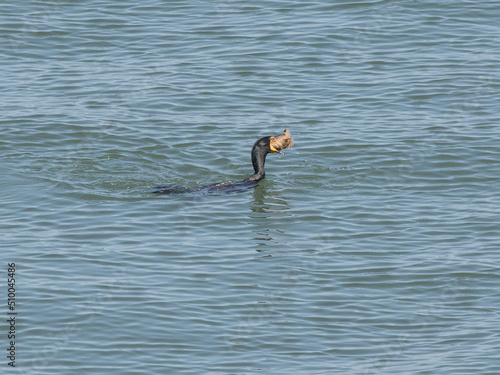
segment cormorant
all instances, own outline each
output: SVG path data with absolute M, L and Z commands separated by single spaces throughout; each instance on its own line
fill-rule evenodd
M 169 185 L 152 187 L 154 194 L 178 194 L 193 191 L 203 191 L 208 193 L 219 192 L 223 191 L 228 192 L 238 191 L 257 186 L 260 181 L 265 178 L 265 172 L 264 167 L 267 154 L 272 153 L 277 153 L 284 154 L 281 150 L 292 147 L 294 143 L 290 132 L 286 128 L 282 135 L 262 137 L 254 143 L 251 154 L 251 157 L 254 170 L 254 174 L 241 181 L 235 182 L 230 182 L 211 184 L 192 189 L 180 186 L 175 186 Z

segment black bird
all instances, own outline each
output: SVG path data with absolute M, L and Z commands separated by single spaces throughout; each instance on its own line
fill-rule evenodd
M 252 163 L 255 173 L 249 177 L 241 181 L 235 182 L 228 182 L 205 185 L 197 188 L 188 188 L 180 186 L 170 185 L 152 187 L 153 193 L 158 194 L 178 194 L 193 191 L 201 191 L 209 193 L 222 192 L 232 192 L 244 190 L 256 186 L 261 180 L 265 178 L 265 162 L 267 154 L 272 153 L 277 153 L 284 154 L 281 150 L 292 147 L 294 143 L 290 132 L 286 128 L 284 133 L 276 136 L 269 136 L 261 138 L 254 143 L 251 154 Z

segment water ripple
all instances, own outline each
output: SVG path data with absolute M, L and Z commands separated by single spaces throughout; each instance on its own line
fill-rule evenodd
M 366 1 L 357 2 L 217 1 L 114 3 L 96 0 L 84 5 L 59 1 L 6 4 L 0 28 L 3 73 L 0 91 L 3 107 L 0 165 L 3 200 L 0 218 L 4 248 L 2 260 L 18 264 L 21 315 L 19 363 L 30 374 L 64 371 L 71 366 L 75 373 L 191 374 L 266 373 L 279 374 L 498 373 L 498 228 L 498 101 L 498 6 L 492 2 Z M 250 150 L 255 139 L 290 129 L 296 145 L 283 156 L 268 155 L 265 178 L 256 189 L 228 196 L 183 195 L 155 197 L 148 186 L 170 184 L 194 187 L 211 183 L 240 180 L 251 174 Z

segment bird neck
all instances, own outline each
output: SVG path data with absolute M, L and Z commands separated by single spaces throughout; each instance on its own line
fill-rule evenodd
M 246 181 L 255 181 L 257 182 L 265 178 L 265 163 L 266 157 L 269 152 L 269 137 L 265 137 L 260 139 L 254 144 L 251 155 L 253 167 L 255 173 L 251 176 L 244 180 Z

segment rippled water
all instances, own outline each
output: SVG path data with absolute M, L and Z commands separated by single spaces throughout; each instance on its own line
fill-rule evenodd
M 18 328 L 15 374 L 500 374 L 500 315 L 499 194 L 500 6 L 494 1 L 367 1 L 363 2 L 231 1 L 89 1 L 80 3 L 61 1 L 10 2 L 2 7 L 0 34 L 2 119 L 0 139 L 2 266 L 7 274 L 7 262 L 16 262 Z M 256 188 L 240 194 L 153 196 L 148 187 L 167 183 L 192 187 L 221 181 L 240 180 L 252 174 L 249 151 L 257 138 L 278 133 L 290 128 L 296 144 L 285 156 L 268 156 L 265 180 Z M 4 322 L 1 347 L 8 347 Z

